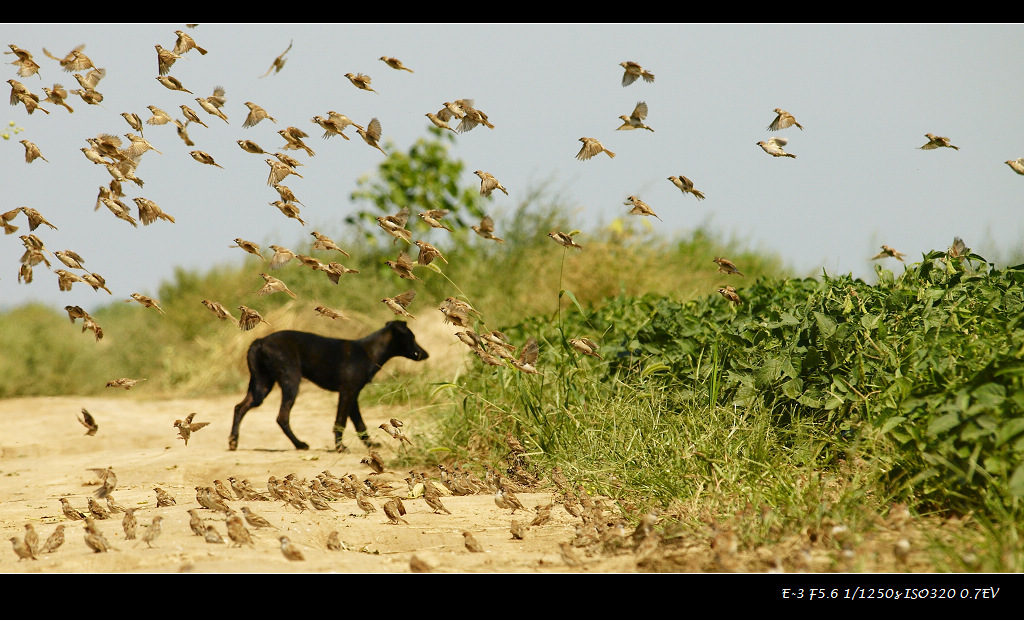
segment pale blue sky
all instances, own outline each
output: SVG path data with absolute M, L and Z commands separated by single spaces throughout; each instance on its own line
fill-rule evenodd
M 981 255 L 1020 253 L 1024 228 L 1024 179 L 1002 162 L 1024 156 L 1024 80 L 1018 62 L 1024 42 L 1022 25 L 560 25 L 354 25 L 201 25 L 189 31 L 180 24 L 4 24 L 2 41 L 30 50 L 42 68 L 38 77 L 20 78 L 5 54 L 3 79 L 16 78 L 37 95 L 55 82 L 77 89 L 77 81 L 41 52 L 43 47 L 61 57 L 77 45 L 108 74 L 97 89 L 105 95 L 102 109 L 70 96 L 74 114 L 45 103 L 50 115 L 10 106 L 0 122 L 12 120 L 25 131 L 0 144 L 4 191 L 0 212 L 21 206 L 36 208 L 60 230 L 36 229 L 49 250 L 75 249 L 106 280 L 113 297 L 77 283 L 71 292 L 58 292 L 57 277 L 40 265 L 30 285 L 16 282 L 25 218 L 18 215 L 19 233 L 0 237 L 0 308 L 36 299 L 60 307 L 71 303 L 89 310 L 136 292 L 153 295 L 177 265 L 194 268 L 247 260 L 241 250 L 228 247 L 234 238 L 292 246 L 308 240 L 310 229 L 339 233 L 355 207 L 348 199 L 359 177 L 373 172 L 384 156 L 348 130 L 352 140 L 323 140 L 311 117 L 335 109 L 363 125 L 379 117 L 386 142 L 403 151 L 427 132 L 426 112 L 436 112 L 445 101 L 471 97 L 497 127 L 461 133 L 451 151 L 470 171 L 489 170 L 510 190 L 510 198 L 496 192 L 489 201 L 498 225 L 531 188 L 549 180 L 574 211 L 580 240 L 628 210 L 623 199 L 637 194 L 665 220 L 650 222 L 669 237 L 702 225 L 780 254 L 799 276 L 826 270 L 870 278 L 878 246 L 884 242 L 918 260 L 923 251 L 946 248 L 957 234 Z M 93 211 L 97 190 L 111 178 L 79 152 L 88 137 L 132 131 L 119 114 L 128 110 L 148 119 L 150 104 L 181 118 L 180 103 L 199 110 L 193 96 L 208 96 L 218 84 L 226 87 L 228 124 L 199 111 L 209 127 L 189 126 L 195 148 L 212 154 L 223 170 L 196 163 L 171 126 L 145 126 L 145 135 L 163 154 L 147 153 L 137 171 L 146 187 L 125 186 L 127 204 L 138 195 L 151 199 L 178 220 L 133 228 L 105 210 Z M 243 152 L 234 141 L 250 138 L 272 152 L 284 143 L 275 130 L 291 125 L 306 130 L 316 157 L 288 150 L 307 165 L 285 182 L 304 204 L 305 228 L 267 204 L 278 197 L 267 182 L 266 157 Z M 155 44 L 172 49 L 177 28 L 187 30 L 210 54 L 189 53 L 170 70 L 194 95 L 169 91 L 158 83 Z M 599 138 L 618 157 L 576 161 L 580 136 Z M 615 130 L 641 99 L 651 108 L 647 122 L 656 132 Z M 656 81 L 621 87 L 621 61 L 634 60 L 655 74 Z M 755 144 L 773 135 L 785 136 L 796 159 L 769 157 Z M 247 101 L 257 102 L 279 121 L 242 129 Z M 794 114 L 805 130 L 766 131 L 778 106 Z M 666 177 L 683 174 L 708 196 L 703 202 L 681 194 Z M 928 132 L 948 137 L 959 149 L 919 150 Z M 378 94 L 359 91 L 343 76 L 348 72 L 370 74 Z M 21 138 L 35 142 L 50 161 L 25 164 Z M 283 72 L 259 78 L 293 39 Z M 416 73 L 394 71 L 377 58 L 397 56 Z

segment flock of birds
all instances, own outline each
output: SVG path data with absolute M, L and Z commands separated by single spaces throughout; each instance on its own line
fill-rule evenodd
M 120 114 L 135 133 L 126 132 L 123 139 L 106 131 L 85 139 L 88 145 L 80 149 L 88 160 L 106 169 L 112 179 L 99 189 L 95 209 L 107 208 L 114 216 L 135 226 L 176 221 L 150 198 L 135 196 L 137 218 L 124 200 L 126 186 L 143 187 L 144 181 L 136 175 L 145 154 L 161 151 L 142 135 L 145 126 L 173 125 L 188 148 L 195 146 L 188 133 L 196 125 L 208 128 L 213 116 L 228 124 L 226 89 L 217 85 L 209 97 L 198 97 L 171 74 L 175 63 L 194 51 L 203 56 L 209 52 L 183 30 L 177 30 L 171 50 L 156 43 L 157 81 L 170 91 L 191 95 L 202 114 L 185 103 L 179 103 L 180 118 L 156 106 L 147 106 L 152 116 L 145 120 L 133 111 Z M 20 236 L 25 248 L 18 271 L 19 282 L 32 283 L 34 266 L 51 266 L 47 256 L 55 257 L 67 268 L 54 270 L 61 291 L 71 291 L 76 282 L 113 294 L 103 276 L 86 268 L 84 259 L 72 249 L 51 253 L 34 233 L 41 225 L 56 229 L 37 209 L 19 206 L 0 215 L 0 221 L 7 235 L 19 229 L 12 223 L 20 213 L 27 218 L 30 234 Z M 29 114 L 39 111 L 50 114 L 43 104 L 59 105 L 74 113 L 67 100 L 73 93 L 89 105 L 100 105 L 104 98 L 98 87 L 107 74 L 83 52 L 84 44 L 59 57 L 44 49 L 44 54 L 74 76 L 82 88 L 68 92 L 60 83 L 43 89 L 45 97 L 31 92 L 23 83 L 11 78 L 10 104 L 23 106 Z M 247 139 L 237 139 L 238 146 L 248 153 L 274 156 L 264 159 L 270 168 L 267 182 L 280 198 L 271 202 L 281 213 L 305 226 L 300 209 L 303 204 L 284 182 L 290 176 L 304 178 L 298 169 L 306 164 L 286 152 L 299 151 L 313 158 L 316 152 L 303 140 L 310 136 L 300 127 L 290 126 L 276 130 L 285 143 L 274 153 Z M 350 255 L 324 234 L 312 230 L 311 252 L 321 252 L 319 257 L 297 253 L 281 245 L 270 245 L 273 254 L 268 258 L 256 243 L 237 237 L 232 245 L 267 262 L 270 272 L 296 260 L 311 269 L 324 272 L 334 285 L 345 275 L 359 273 L 331 258 Z M 536 357 L 509 356 L 510 345 L 499 332 L 489 332 L 499 344 L 475 332 L 472 325 L 482 316 L 464 301 L 449 297 L 439 306 L 445 321 L 465 330 L 456 335 L 488 364 L 507 359 L 520 369 L 531 369 Z M 413 239 L 413 232 L 407 227 L 411 214 L 407 207 L 395 214 L 376 218 L 382 230 L 406 247 L 388 265 L 401 280 L 421 281 L 414 269 L 424 267 L 440 271 L 431 261 L 448 261 L 438 249 L 426 241 Z M 437 111 L 424 114 L 434 126 L 460 135 L 481 126 L 494 130 L 495 126 L 471 98 L 445 101 Z M 371 147 L 381 151 L 381 122 L 375 117 L 364 126 L 333 109 L 308 121 L 323 130 L 323 138 L 351 139 L 344 132 L 350 126 Z M 255 308 L 237 304 L 238 318 L 218 300 L 200 300 L 217 318 L 235 323 L 244 331 L 268 323 Z M 36 76 L 41 68 L 29 51 L 9 43 L 19 78 Z M 619 130 L 655 130 L 645 123 L 650 108 L 640 100 L 629 115 L 621 114 Z M 654 83 L 655 74 L 633 61 L 621 62 L 623 88 L 640 81 Z M 415 319 L 408 309 L 416 297 L 413 289 L 380 300 L 396 315 Z M 278 125 L 278 120 L 257 104 L 248 100 L 242 128 L 250 129 L 266 121 Z M 83 320 L 83 331 L 91 330 L 98 341 L 104 335 L 101 326 L 80 305 L 65 306 L 71 321 Z M 582 137 L 577 159 L 583 161 L 602 154 L 614 159 L 615 154 L 594 137 Z M 264 286 L 253 292 L 258 295 L 283 293 L 297 300 L 297 296 L 284 281 L 263 270 Z M 779 107 L 767 130 L 775 133 L 791 128 L 805 129 L 791 113 Z M 789 140 L 776 135 L 756 144 L 772 157 L 796 158 L 784 150 Z M 508 195 L 508 189 L 490 172 L 477 170 L 481 196 L 489 197 L 495 189 Z M 632 194 L 625 201 L 630 214 L 661 219 L 641 197 Z M 671 175 L 667 179 L 683 193 L 704 201 L 705 196 L 685 175 Z M 431 228 L 452 231 L 444 220 L 448 210 L 436 209 L 418 214 Z M 473 229 L 481 238 L 501 244 L 492 218 L 486 215 Z M 356 89 L 376 93 L 369 75 L 348 72 L 344 75 Z M 159 301 L 135 291 L 126 300 L 163 313 Z M 928 133 L 923 149 L 956 148 L 948 138 Z M 571 234 L 553 230 L 549 236 L 564 247 L 582 250 Z M 743 276 L 737 267 L 725 257 L 713 257 L 720 273 Z M 283 70 L 291 45 L 273 60 L 263 78 Z M 45 158 L 36 145 L 23 139 L 26 163 Z M 414 72 L 399 59 L 382 55 L 379 60 L 394 71 Z M 190 156 L 201 164 L 221 167 L 208 152 L 191 149 Z M 313 310 L 325 318 L 346 319 L 344 312 L 318 304 Z M 743 303 L 734 286 L 724 286 L 717 291 L 733 305 Z M 587 339 L 588 344 L 573 347 L 585 356 L 597 352 L 597 344 Z M 874 259 L 904 255 L 885 245 Z M 1005 162 L 1020 174 L 1024 174 L 1024 159 Z M 409 253 L 414 245 L 419 249 L 415 262 Z M 535 351 L 535 341 L 524 346 L 524 351 Z
M 577 522 L 575 539 L 560 543 L 559 554 L 571 568 L 583 565 L 585 554 L 614 551 L 635 553 L 641 559 L 656 549 L 661 536 L 654 528 L 658 521 L 657 513 L 647 514 L 635 528 L 579 484 L 574 488 L 556 466 L 548 476 L 557 489 L 550 502 L 527 509 L 516 494 L 536 491 L 542 486 L 525 447 L 512 434 L 507 434 L 506 473 L 487 467 L 483 479 L 458 465 L 451 469 L 439 464 L 436 472 L 411 470 L 402 483 L 374 448 L 360 461 L 370 469 L 363 477 L 349 472 L 338 477 L 326 469 L 307 480 L 294 473 L 269 477 L 264 490 L 255 487 L 247 478 L 230 477 L 194 487 L 196 507 L 187 508 L 191 533 L 214 545 L 230 543 L 234 547 L 256 547 L 260 530 L 273 530 L 282 554 L 288 561 L 304 561 L 303 543 L 292 542 L 286 531 L 252 509 L 248 504 L 263 502 L 281 502 L 281 510 L 344 512 L 346 505 L 354 510 L 348 515 L 367 517 L 378 512 L 378 505 L 390 525 L 410 525 L 406 503 L 422 500 L 427 509 L 414 512 L 418 521 L 422 515 L 452 514 L 442 498 L 492 493 L 495 506 L 510 513 L 510 540 L 523 540 L 531 528 L 544 526 L 553 520 L 552 509 L 557 503 Z M 159 486 L 153 487 L 153 508 L 156 513 L 140 530 L 138 507 L 124 507 L 113 497 L 120 481 L 113 467 L 88 469 L 96 476 L 98 486 L 82 510 L 73 506 L 68 496 L 58 497 L 63 516 L 69 521 L 82 521 L 84 544 L 96 554 L 119 549 L 112 544 L 100 523 L 121 517 L 125 542 L 137 540 L 152 549 L 162 533 L 163 521 L 171 517 L 180 499 Z M 20 560 L 38 560 L 39 555 L 57 552 L 65 542 L 66 523 L 59 522 L 43 541 L 32 522 L 24 523 L 24 535 L 9 538 L 14 552 Z M 303 538 L 324 540 L 327 551 L 349 550 L 355 548 L 342 540 L 338 529 L 332 529 L 324 536 L 309 536 L 306 526 Z M 394 418 L 378 427 L 403 446 L 412 445 L 402 421 Z M 174 422 L 187 446 L 189 436 L 209 423 L 193 421 L 195 413 Z M 461 532 L 465 548 L 473 554 L 485 550 L 468 529 Z M 411 572 L 429 572 L 434 568 L 414 554 L 410 559 Z M 98 424 L 85 408 L 80 422 L 87 427 L 87 435 L 96 435 Z

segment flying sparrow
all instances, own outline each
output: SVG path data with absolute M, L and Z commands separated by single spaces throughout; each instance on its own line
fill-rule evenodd
M 622 130 L 645 129 L 654 132 L 652 128 L 643 123 L 648 114 L 648 105 L 644 102 L 638 102 L 630 115 L 620 115 L 619 117 L 624 123 L 616 130 Z
M 655 78 L 653 73 L 645 70 L 637 63 L 632 61 L 626 61 L 619 64 L 624 68 L 625 72 L 622 78 L 622 87 L 630 85 L 638 79 L 642 77 L 645 82 L 653 83 Z
M 616 154 L 603 146 L 599 140 L 592 138 L 582 137 L 578 140 L 584 144 L 576 157 L 579 160 L 587 160 L 603 152 L 607 154 L 610 158 L 614 158 Z
M 952 148 L 955 150 L 959 150 L 959 148 L 951 144 L 949 138 L 937 136 L 931 133 L 926 133 L 925 135 L 929 141 L 918 149 L 930 150 L 942 147 Z
M 780 108 L 775 108 L 774 111 L 777 116 L 767 128 L 767 131 L 778 131 L 795 125 L 797 127 L 802 130 L 804 128 L 795 119 L 793 115 Z
M 719 266 L 718 272 L 728 274 L 736 274 L 741 276 L 745 275 L 741 273 L 733 262 L 724 257 L 716 257 L 712 260 Z
M 690 193 L 695 196 L 699 200 L 704 200 L 705 196 L 702 192 L 694 189 L 693 182 L 683 175 L 671 176 L 667 178 L 685 194 Z
M 765 152 L 774 157 L 783 157 L 796 158 L 796 155 L 784 152 L 783 147 L 788 143 L 788 139 L 780 137 L 774 137 L 767 140 L 757 142 L 757 145 L 761 147 Z

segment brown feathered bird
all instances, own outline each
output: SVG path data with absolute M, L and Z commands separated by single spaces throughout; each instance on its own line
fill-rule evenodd
M 776 117 L 767 128 L 768 131 L 778 131 L 793 126 L 795 126 L 802 130 L 803 128 L 796 120 L 794 116 L 781 108 L 775 108 Z
M 87 428 L 86 436 L 94 436 L 98 430 L 98 425 L 93 416 L 84 408 L 81 408 L 82 417 L 78 419 L 81 424 Z
M 188 415 L 184 420 L 175 420 L 173 426 L 178 428 L 179 436 L 184 442 L 186 446 L 192 433 L 197 431 L 209 425 L 211 422 L 193 422 L 194 417 L 198 414 L 194 412 Z
M 611 158 L 615 158 L 615 153 L 605 148 L 599 140 L 587 137 L 582 137 L 578 140 L 584 144 L 576 157 L 579 160 L 588 160 L 597 155 L 603 152 L 607 154 Z

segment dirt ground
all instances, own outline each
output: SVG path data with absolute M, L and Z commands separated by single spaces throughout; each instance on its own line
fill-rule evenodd
M 392 525 L 382 511 L 388 494 L 407 495 L 409 471 L 392 471 L 390 466 L 379 476 L 359 461 L 367 454 L 350 427 L 346 434 L 348 453 L 329 451 L 335 396 L 304 383 L 291 421 L 296 435 L 312 446 L 308 451 L 296 451 L 274 422 L 280 392 L 274 391 L 264 406 L 249 413 L 241 427 L 239 450 L 227 451 L 232 409 L 242 394 L 201 399 L 151 399 L 141 384 L 129 392 L 113 389 L 102 397 L 47 397 L 0 400 L 0 530 L 6 550 L 0 552 L 0 573 L 117 573 L 190 572 L 221 573 L 357 572 L 408 573 L 413 555 L 435 572 L 634 572 L 637 565 L 632 555 L 586 558 L 577 567 L 569 567 L 560 555 L 559 543 L 573 539 L 578 521 L 557 504 L 547 525 L 529 528 L 522 541 L 511 538 L 511 520 L 534 516 L 496 507 L 493 494 L 442 497 L 451 515 L 435 514 L 421 498 L 405 500 L 407 524 Z M 199 507 L 195 486 L 212 486 L 214 480 L 247 479 L 262 492 L 270 476 L 283 477 L 291 472 L 310 481 L 323 471 L 374 479 L 382 492 L 371 500 L 378 510 L 366 517 L 351 498 L 330 502 L 330 510 L 299 510 L 280 501 L 228 502 L 238 512 L 244 505 L 268 520 L 274 528 L 252 529 L 255 545 L 235 547 L 227 536 L 224 514 Z M 123 506 L 136 508 L 140 540 L 126 540 L 119 513 L 95 523 L 114 549 L 96 554 L 84 543 L 84 523 L 65 518 L 58 498 L 67 497 L 72 507 L 84 512 L 100 481 L 90 468 L 114 468 L 118 481 L 112 497 Z M 37 560 L 19 560 L 9 539 L 23 536 L 30 522 L 43 542 L 62 523 L 67 541 L 53 553 L 40 553 Z M 364 409 L 364 417 L 386 463 L 394 462 L 398 447 L 377 425 L 404 413 L 380 407 Z M 225 544 L 209 543 L 191 532 L 187 510 L 193 508 L 224 537 Z M 191 413 L 211 424 L 193 434 L 186 447 L 172 423 Z M 286 534 L 305 557 L 303 562 L 284 558 L 278 538 Z M 84 406 L 95 418 L 100 429 L 93 437 L 75 420 Z M 149 548 L 140 536 L 157 515 L 163 517 L 161 532 Z M 518 495 L 528 509 L 553 501 L 551 492 Z M 462 533 L 468 529 L 485 550 L 474 554 L 467 550 Z M 177 505 L 156 507 L 156 485 L 174 497 Z M 336 530 L 344 546 L 342 551 L 327 550 L 326 540 Z M 407 419 L 408 434 L 416 441 L 416 420 Z

